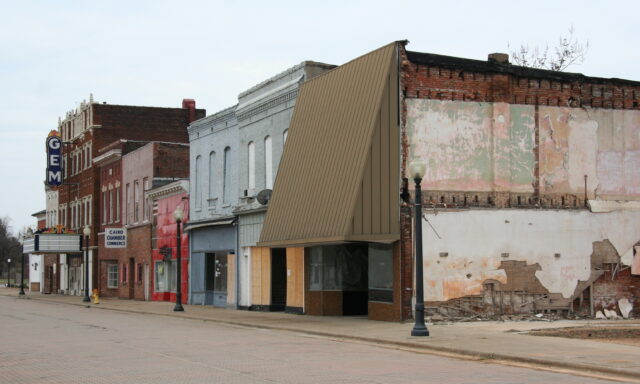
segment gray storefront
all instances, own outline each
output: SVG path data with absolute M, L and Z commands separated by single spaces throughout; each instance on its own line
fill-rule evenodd
M 237 236 L 236 225 L 233 218 L 219 220 L 193 223 L 186 227 L 190 235 L 190 247 L 191 251 L 189 299 L 191 304 L 210 305 L 218 307 L 235 307 L 235 268 Z

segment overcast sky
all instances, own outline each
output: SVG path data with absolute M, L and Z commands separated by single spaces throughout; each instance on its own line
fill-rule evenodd
M 410 50 L 485 60 L 489 52 L 508 52 L 507 44 L 552 45 L 573 25 L 578 38 L 590 44 L 586 62 L 567 70 L 594 76 L 640 80 L 640 26 L 638 18 L 640 7 L 637 2 L 569 1 L 503 2 L 481 1 L 252 1 L 48 1 L 0 1 L 0 137 L 2 141 L 0 183 L 0 217 L 9 217 L 14 231 L 36 222 L 31 214 L 45 208 L 43 181 L 45 168 L 44 141 L 49 131 L 57 128 L 57 119 L 93 93 L 95 100 L 114 104 L 179 107 L 183 98 L 195 98 L 198 108 L 205 108 L 208 115 L 236 103 L 238 93 L 275 74 L 304 60 L 314 60 L 338 65 L 393 41 L 408 39 Z

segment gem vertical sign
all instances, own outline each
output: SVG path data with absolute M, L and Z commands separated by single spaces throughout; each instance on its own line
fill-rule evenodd
M 47 158 L 46 183 L 51 186 L 60 186 L 63 182 L 63 174 L 61 162 L 62 154 L 62 142 L 60 137 L 56 131 L 52 131 L 47 138 L 46 142 Z

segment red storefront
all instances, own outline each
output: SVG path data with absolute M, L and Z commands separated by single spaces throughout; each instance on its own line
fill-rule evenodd
M 180 226 L 181 280 L 182 303 L 186 305 L 188 301 L 189 271 L 189 247 L 188 236 L 183 230 L 183 226 L 188 220 L 189 205 L 188 194 L 189 180 L 180 180 L 148 191 L 147 196 L 153 203 L 154 211 L 152 233 L 152 279 L 151 284 L 152 292 L 151 299 L 155 301 L 168 301 L 175 302 L 176 293 L 177 245 L 177 226 L 174 214 L 177 207 L 181 207 L 184 213 Z

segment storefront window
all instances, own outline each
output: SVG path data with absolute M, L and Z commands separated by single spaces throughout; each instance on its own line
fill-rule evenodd
M 310 291 L 325 290 L 363 291 L 367 289 L 367 250 L 366 246 L 360 245 L 336 245 L 332 246 L 320 246 L 310 248 Z
M 225 254 L 216 254 L 215 261 L 215 274 L 214 291 L 221 292 L 227 292 L 227 262 L 228 256 L 225 252 Z
M 377 244 L 370 244 L 368 249 L 369 253 L 369 268 L 368 272 L 369 292 L 369 300 L 374 301 L 393 302 L 393 249 L 391 245 Z
M 177 264 L 175 260 L 170 261 L 156 261 L 154 265 L 155 272 L 155 283 L 154 290 L 157 292 L 175 292 L 175 288 L 177 285 L 176 281 L 177 279 L 176 272 L 177 274 Z
M 156 261 L 154 266 L 155 272 L 155 287 L 154 287 L 156 292 L 165 292 L 166 288 L 166 277 L 165 263 L 162 261 Z
M 322 290 L 322 247 L 311 247 L 309 251 L 310 253 L 310 276 L 309 291 L 318 291 Z

